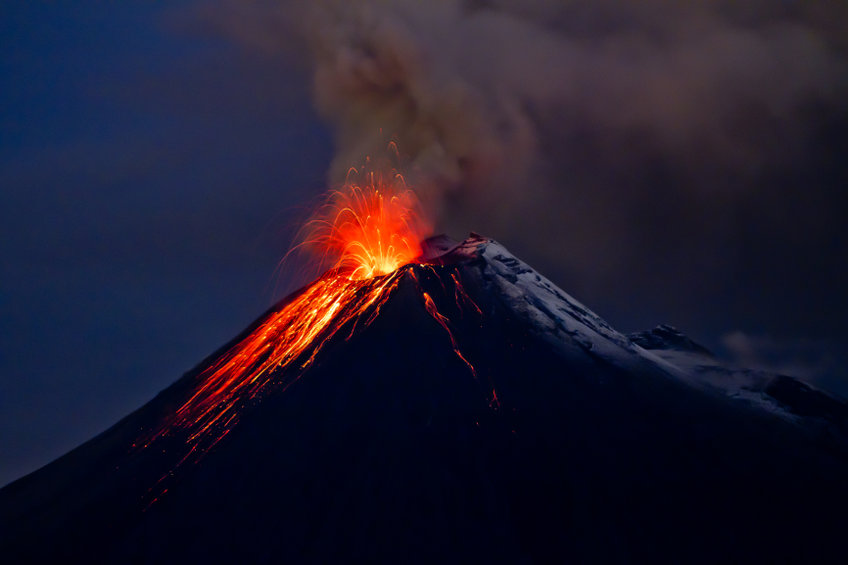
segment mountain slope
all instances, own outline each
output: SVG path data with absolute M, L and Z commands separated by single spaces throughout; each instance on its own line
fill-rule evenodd
M 712 387 L 698 386 L 690 370 L 642 340 L 628 338 L 489 239 L 473 237 L 460 244 L 433 241 L 428 264 L 411 266 L 371 324 L 329 342 L 298 381 L 246 406 L 237 426 L 202 458 L 179 466 L 186 440 L 178 434 L 144 449 L 130 447 L 191 395 L 201 371 L 227 348 L 219 351 L 148 404 L 96 438 L 44 468 L 0 490 L 0 551 L 14 562 L 218 563 L 340 562 L 705 562 L 839 561 L 846 523 L 848 452 L 842 440 L 801 419 L 787 418 Z M 447 319 L 448 333 L 427 309 L 425 292 Z M 159 484 L 168 490 L 150 505 L 150 490 Z

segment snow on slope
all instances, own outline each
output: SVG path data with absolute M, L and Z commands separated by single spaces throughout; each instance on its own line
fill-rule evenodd
M 513 309 L 531 321 L 533 326 L 541 329 L 544 336 L 554 339 L 556 343 L 572 342 L 587 351 L 613 361 L 637 354 L 632 343 L 596 314 L 511 254 L 501 245 L 493 241 L 481 245 L 480 255 L 486 262 L 484 274 L 495 284 L 502 295 L 506 297 Z
M 832 425 L 836 434 L 848 434 L 848 407 L 844 402 L 793 377 L 763 371 L 731 366 L 717 358 L 710 352 L 690 339 L 677 329 L 666 325 L 662 325 L 652 330 L 633 334 L 628 337 L 634 342 L 648 349 L 656 356 L 678 367 L 688 375 L 691 381 L 702 387 L 718 391 L 730 398 L 743 402 L 796 422 L 815 420 Z
M 690 339 L 677 329 L 667 325 L 662 325 L 652 330 L 631 334 L 631 340 L 641 345 L 656 356 L 681 369 L 689 378 L 689 382 L 701 387 L 716 390 L 731 398 L 740 400 L 785 417 L 793 417 L 781 404 L 764 392 L 769 381 L 776 376 L 760 371 L 730 367 L 723 363 L 710 352 Z
M 510 253 L 505 247 L 493 240 L 473 235 L 462 243 L 451 252 L 469 257 L 480 257 L 483 261 L 483 279 L 495 286 L 495 290 L 513 311 L 528 322 L 530 327 L 537 329 L 540 337 L 567 354 L 578 352 L 603 360 L 621 368 L 633 369 L 647 362 L 680 379 L 685 377 L 678 368 L 638 346 L 595 313 Z
M 622 368 L 632 368 L 640 364 L 648 363 L 692 387 L 711 392 L 799 423 L 810 418 L 835 421 L 838 428 L 843 429 L 848 421 L 848 405 L 794 378 L 726 365 L 708 351 L 671 326 L 662 326 L 650 331 L 626 336 L 617 331 L 606 321 L 513 255 L 497 241 L 473 235 L 453 249 L 452 253 L 483 259 L 483 279 L 494 285 L 510 308 L 536 328 L 542 338 L 566 353 L 578 350 Z

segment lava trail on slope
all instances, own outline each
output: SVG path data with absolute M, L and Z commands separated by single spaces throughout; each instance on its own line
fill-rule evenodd
M 168 479 L 187 461 L 197 461 L 236 427 L 243 411 L 258 403 L 268 392 L 283 390 L 298 380 L 313 363 L 325 344 L 338 336 L 348 339 L 373 321 L 402 279 L 408 277 L 417 284 L 427 274 L 440 278 L 434 269 L 442 268 L 451 246 L 440 249 L 437 244 L 446 245 L 444 237 L 433 239 L 424 249 L 421 238 L 430 228 L 412 191 L 407 188 L 401 175 L 392 172 L 387 180 L 381 172 L 351 170 L 344 188 L 331 192 L 316 218 L 307 224 L 307 235 L 301 246 L 320 256 L 319 265 L 330 263 L 332 268 L 273 310 L 256 327 L 198 374 L 184 402 L 155 428 L 141 437 L 133 446 L 145 449 L 161 445 L 161 440 L 177 438 L 169 444 L 179 454 L 179 460 L 149 491 L 150 505 L 166 492 Z M 431 293 L 421 288 L 420 296 L 425 309 L 447 334 L 452 350 L 476 379 L 475 367 L 463 354 L 451 330 L 449 318 L 441 312 Z M 453 287 L 449 294 L 443 282 L 440 289 L 455 298 L 456 308 L 469 307 L 481 316 L 482 312 L 464 290 L 458 273 L 452 272 L 448 280 Z M 492 403 L 497 404 L 497 393 L 492 389 Z
M 245 331 L 137 411 L 97 437 L 36 472 L 0 489 L 0 553 L 9 563 L 564 563 L 843 562 L 848 500 L 848 444 L 838 432 L 847 405 L 783 376 L 775 386 L 751 387 L 752 375 L 724 390 L 719 385 L 738 376 L 711 365 L 705 372 L 705 351 L 666 331 L 629 338 L 494 241 L 475 235 L 458 244 L 443 238 L 420 239 L 406 199 L 372 181 L 331 199 L 332 210 L 304 240 L 327 251 L 326 273 L 270 310 Z

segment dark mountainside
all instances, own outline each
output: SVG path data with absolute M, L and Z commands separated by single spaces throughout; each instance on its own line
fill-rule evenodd
M 788 377 L 768 377 L 769 386 L 726 390 L 718 379 L 701 384 L 698 372 L 674 364 L 659 353 L 697 354 L 700 367 L 710 353 L 669 327 L 628 340 L 489 239 L 473 237 L 430 267 L 411 266 L 419 282 L 407 274 L 371 325 L 346 340 L 339 336 L 326 346 L 300 380 L 245 410 L 238 426 L 200 461 L 175 468 L 184 438 L 171 438 L 138 451 L 130 445 L 183 402 L 198 375 L 227 345 L 122 422 L 58 460 L 0 490 L 0 553 L 5 563 L 228 563 L 377 562 L 381 563 L 742 562 L 842 562 L 845 550 L 848 457 L 845 404 Z M 448 334 L 425 309 L 421 290 L 429 293 L 449 322 L 462 353 L 476 368 L 477 378 L 452 350 Z M 148 490 L 170 470 L 166 493 L 146 510 Z M 452 274 L 456 275 L 483 315 L 457 301 Z M 792 408 L 812 393 L 825 399 L 806 412 Z M 734 379 L 736 372 L 722 368 L 721 378 Z M 717 365 L 704 374 L 711 378 L 720 373 Z

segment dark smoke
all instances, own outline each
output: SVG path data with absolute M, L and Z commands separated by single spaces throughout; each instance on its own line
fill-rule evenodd
M 842 225 L 846 217 L 848 110 L 847 35 L 848 5 L 839 2 L 623 1 L 371 1 L 230 3 L 213 18 L 229 32 L 262 49 L 286 52 L 312 66 L 315 105 L 334 131 L 337 153 L 328 177 L 335 184 L 367 154 L 379 153 L 391 137 L 411 159 L 410 176 L 435 213 L 439 227 L 460 236 L 472 228 L 500 239 L 624 327 L 651 315 L 716 336 L 729 327 L 747 326 L 759 333 L 837 333 L 848 312 L 839 290 L 845 281 L 846 248 Z

